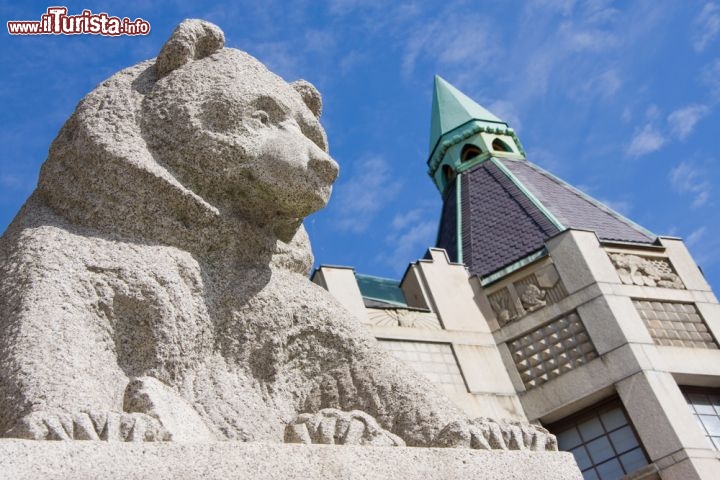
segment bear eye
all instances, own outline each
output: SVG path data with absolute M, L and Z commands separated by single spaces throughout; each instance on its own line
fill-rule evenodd
M 275 98 L 268 96 L 259 96 L 251 102 L 251 106 L 255 111 L 254 115 L 260 115 L 254 118 L 257 118 L 265 124 L 271 123 L 276 125 L 287 119 L 290 110 L 284 105 L 278 102 Z M 266 120 L 262 120 L 262 116 L 266 117 Z
M 252 114 L 252 117 L 258 120 L 265 125 L 268 125 L 270 121 L 268 113 L 263 110 L 258 110 Z

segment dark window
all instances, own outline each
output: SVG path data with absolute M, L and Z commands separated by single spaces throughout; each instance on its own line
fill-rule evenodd
M 682 391 L 691 410 L 698 422 L 704 434 L 708 438 L 715 449 L 720 450 L 720 390 L 716 389 L 706 389 L 691 387 L 682 387 Z
M 497 138 L 493 141 L 492 146 L 493 150 L 497 151 L 508 152 L 512 152 L 512 149 L 504 142 L 498 138 Z
M 559 449 L 572 452 L 585 479 L 616 480 L 648 464 L 648 459 L 622 406 L 616 398 L 608 402 L 604 402 L 565 419 L 549 427 L 549 430 L 557 436 Z
M 461 162 L 466 162 L 478 156 L 482 153 L 481 149 L 475 145 L 471 144 L 465 144 L 461 152 Z
M 455 177 L 455 170 L 451 167 L 449 165 L 445 164 L 442 168 L 444 178 L 446 182 L 446 184 L 449 184 Z

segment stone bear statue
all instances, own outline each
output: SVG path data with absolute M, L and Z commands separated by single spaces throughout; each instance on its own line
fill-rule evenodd
M 85 97 L 54 140 L 36 189 L 0 240 L 0 436 L 34 439 L 150 441 L 154 440 L 207 441 L 220 440 L 556 450 L 555 438 L 540 427 L 486 419 L 469 419 L 425 379 L 389 355 L 331 295 L 307 279 L 313 256 L 301 220 L 326 204 L 339 168 L 329 155 L 325 133 L 319 122 L 322 98 L 305 80 L 288 84 L 245 52 L 224 47 L 224 35 L 218 27 L 200 20 L 186 20 L 178 26 L 157 57 L 118 72 Z

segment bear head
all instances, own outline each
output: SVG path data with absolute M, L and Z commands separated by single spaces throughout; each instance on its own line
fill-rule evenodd
M 58 213 L 74 223 L 116 235 L 172 245 L 202 253 L 244 250 L 249 256 L 288 251 L 293 242 L 310 249 L 301 224 L 304 217 L 326 205 L 339 168 L 329 156 L 326 135 L 318 120 L 322 106 L 319 92 L 310 84 L 302 80 L 289 84 L 245 52 L 224 47 L 224 36 L 218 27 L 200 20 L 185 20 L 175 30 L 157 58 L 123 70 L 100 85 L 82 100 L 52 145 L 48 159 L 42 168 L 37 194 Z

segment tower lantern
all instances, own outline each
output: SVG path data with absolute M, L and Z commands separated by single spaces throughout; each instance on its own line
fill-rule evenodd
M 475 102 L 439 76 L 435 76 L 430 137 L 430 155 L 428 161 L 429 173 L 440 192 L 444 193 L 456 175 L 491 157 L 505 157 L 519 159 L 525 158 L 522 147 L 513 129 L 505 122 Z

